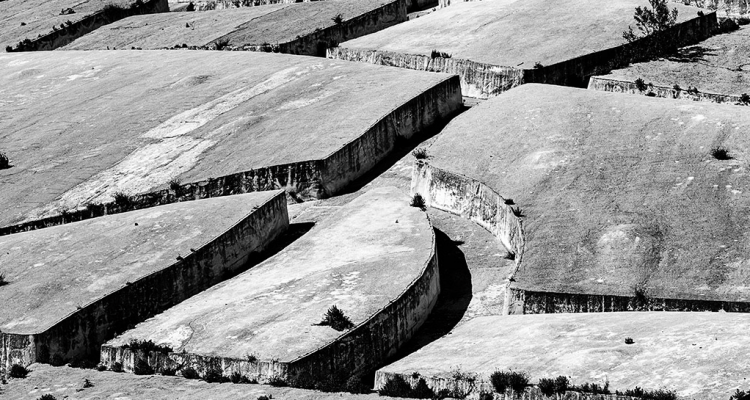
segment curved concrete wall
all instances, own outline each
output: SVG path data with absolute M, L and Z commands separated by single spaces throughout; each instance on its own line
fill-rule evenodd
M 209 240 L 205 245 L 171 265 L 150 275 L 143 277 L 120 289 L 81 308 L 76 312 L 63 318 L 51 328 L 43 332 L 14 333 L 0 332 L 0 370 L 13 364 L 29 365 L 34 362 L 50 362 L 49 357 L 58 354 L 67 360 L 99 354 L 101 345 L 119 333 L 223 280 L 222 276 L 225 271 L 233 272 L 245 265 L 252 255 L 262 251 L 288 228 L 288 215 L 284 193 L 279 193 L 220 236 Z
M 411 188 L 412 194 L 420 194 L 424 199 L 426 205 L 459 215 L 475 222 L 496 236 L 511 253 L 515 254 L 516 271 L 522 262 L 525 244 L 523 227 L 521 219 L 515 215 L 512 206 L 507 204 L 505 199 L 492 189 L 483 183 L 459 174 L 452 173 L 430 165 L 423 161 L 417 160 L 413 169 Z M 507 290 L 503 313 L 507 315 L 509 302 L 507 299 L 510 294 Z M 510 285 L 511 274 L 507 279 Z
M 708 8 L 714 10 L 719 10 L 724 11 L 731 16 L 747 16 L 750 12 L 750 0 L 672 0 L 670 1 L 688 5 L 690 5 L 702 8 Z
M 720 103 L 726 103 L 739 105 L 743 105 L 740 101 L 740 95 L 719 94 L 700 92 L 689 93 L 686 89 L 676 90 L 672 87 L 653 85 L 649 85 L 648 89 L 644 91 L 640 91 L 634 82 L 620 80 L 599 76 L 593 76 L 590 81 L 587 89 L 620 93 L 637 94 L 649 96 L 684 100 Z
M 10 51 L 29 51 L 52 50 L 66 45 L 72 42 L 76 39 L 104 25 L 114 22 L 120 18 L 113 18 L 102 10 L 98 12 L 88 15 L 74 22 L 63 29 L 58 29 L 39 37 L 28 42 L 22 42 L 15 46 Z M 169 12 L 169 6 L 167 0 L 147 0 L 140 5 L 130 8 L 124 7 L 122 12 L 122 19 L 128 16 L 164 12 Z
M 316 377 L 349 376 L 355 373 L 370 371 L 380 366 L 411 338 L 427 318 L 437 301 L 440 290 L 438 261 L 435 245 L 434 231 L 431 229 L 432 243 L 429 259 L 425 261 L 420 274 L 406 287 L 402 293 L 362 323 L 344 333 L 333 341 L 296 359 L 286 362 L 276 360 L 266 361 L 205 356 L 177 353 L 162 354 L 156 353 L 145 354 L 127 349 L 105 345 L 101 347 L 101 361 L 105 366 L 120 362 L 126 371 L 132 372 L 137 359 L 146 358 L 149 364 L 157 371 L 164 368 L 191 367 L 200 373 L 210 369 L 220 368 L 226 377 L 237 371 L 247 377 L 266 383 L 272 378 L 288 379 L 295 374 L 305 371 Z
M 193 1 L 199 11 L 208 10 L 216 10 L 233 8 L 259 6 L 272 4 L 306 2 L 320 0 L 210 0 L 206 1 Z M 427 7 L 439 5 L 436 0 L 409 0 L 406 3 L 409 12 L 420 10 Z M 179 0 L 173 4 L 189 4 L 191 0 Z
M 463 105 L 458 77 L 453 76 L 396 108 L 370 127 L 363 135 L 322 159 L 265 167 L 195 182 L 182 184 L 179 188 L 170 188 L 133 196 L 130 203 L 125 205 L 114 202 L 92 206 L 56 216 L 0 228 L 0 236 L 78 221 L 90 218 L 176 202 L 268 190 L 285 189 L 294 197 L 301 199 L 325 198 L 335 194 L 366 173 L 394 150 L 398 141 L 411 138 L 427 128 L 453 115 Z

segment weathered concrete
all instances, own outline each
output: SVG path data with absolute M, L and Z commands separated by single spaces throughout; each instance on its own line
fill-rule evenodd
M 744 26 L 737 31 L 715 36 L 695 45 L 681 48 L 678 54 L 672 57 L 644 63 L 636 63 L 622 69 L 615 70 L 606 75 L 592 77 L 589 83 L 589 89 L 698 101 L 739 104 L 741 95 L 750 93 L 750 27 Z M 639 90 L 635 83 L 636 79 L 642 79 L 647 86 L 645 90 Z
M 14 167 L 0 170 L 0 204 L 11 205 L 0 209 L 0 226 L 14 225 L 3 233 L 30 229 L 113 212 L 185 200 L 281 188 L 297 199 L 331 196 L 368 171 L 391 152 L 401 139 L 410 139 L 462 106 L 458 78 L 454 77 L 307 57 L 258 53 L 167 51 L 91 51 L 30 53 L 1 55 L 4 118 L 0 122 L 0 140 Z M 113 202 L 116 191 L 132 196 L 126 205 Z
M 746 0 L 671 0 L 672 2 L 685 4 L 703 8 L 707 8 L 732 17 L 747 16 L 750 12 L 750 1 Z
M 200 12 L 179 12 L 131 17 L 109 25 L 87 35 L 66 46 L 65 50 L 118 49 L 161 49 L 185 46 L 189 48 L 216 49 L 218 43 L 225 45 L 223 49 L 261 51 L 324 56 L 326 48 L 335 46 L 339 43 L 389 27 L 407 20 L 406 0 L 361 0 L 355 1 L 332 0 L 312 2 L 284 4 L 228 10 Z M 340 22 L 333 21 L 338 17 L 342 18 Z
M 79 222 L 38 231 L 0 237 L 0 264 L 8 284 L 0 288 L 0 369 L 16 363 L 26 365 L 36 361 L 47 362 L 56 355 L 68 360 L 97 354 L 102 343 L 122 331 L 225 279 L 243 268 L 252 255 L 261 251 L 288 227 L 288 219 L 284 192 L 274 191 L 175 204 Z
M 197 10 L 203 11 L 208 10 L 217 10 L 270 5 L 274 4 L 295 3 L 314 1 L 318 0 L 233 0 L 200 0 L 196 1 L 186 0 L 173 0 L 169 3 L 174 7 L 184 8 L 191 2 L 195 5 Z M 407 0 L 409 12 L 421 10 L 428 7 L 432 7 L 438 5 L 438 0 Z
M 530 383 L 536 384 L 540 378 L 554 378 L 560 375 L 568 376 L 572 384 L 579 385 L 587 382 L 601 384 L 608 380 L 612 391 L 631 389 L 637 386 L 651 390 L 662 388 L 674 390 L 682 398 L 726 398 L 738 387 L 746 389 L 747 364 L 743 351 L 750 343 L 746 330 L 750 316 L 743 314 L 719 313 L 697 313 L 646 312 L 638 313 L 570 314 L 480 317 L 459 325 L 451 333 L 404 358 L 376 372 L 376 388 L 380 388 L 391 375 L 398 374 L 415 383 L 415 372 L 434 389 L 453 388 L 454 384 L 475 396 L 481 390 L 491 390 L 488 381 L 489 375 L 498 370 L 524 371 L 530 375 Z M 624 342 L 629 336 L 635 342 L 629 345 Z M 526 396 L 532 399 L 542 396 Z
M 648 3 L 644 0 L 617 0 L 608 2 L 571 0 L 558 1 L 553 5 L 544 0 L 497 0 L 461 3 L 364 37 L 342 43 L 338 48 L 329 49 L 327 57 L 429 71 L 455 73 L 461 77 L 462 92 L 466 96 L 485 98 L 496 95 L 522 83 L 534 82 L 560 84 L 585 87 L 589 76 L 621 54 L 623 42 L 622 32 L 634 24 L 633 9 Z M 697 14 L 698 8 L 675 5 L 679 12 L 676 34 L 683 41 L 693 43 L 708 36 L 716 24 L 715 13 L 707 12 L 703 17 Z M 430 57 L 433 50 L 450 54 L 450 58 Z
M 415 183 L 436 188 L 436 193 L 420 190 L 431 205 L 437 197 L 447 203 L 473 207 L 483 197 L 483 184 L 506 199 L 512 199 L 523 218 L 523 259 L 512 287 L 530 291 L 634 297 L 637 289 L 649 298 L 747 302 L 750 298 L 750 281 L 744 272 L 749 257 L 744 234 L 748 230 L 746 186 L 750 183 L 746 162 L 750 142 L 744 133 L 750 126 L 750 114 L 738 112 L 738 106 L 681 102 L 543 85 L 525 85 L 476 106 L 453 120 L 427 150 L 429 167 L 452 172 L 444 175 L 422 173 L 429 182 Z M 711 155 L 711 148 L 723 146 L 734 159 L 718 160 Z M 478 217 L 485 215 L 486 207 L 476 207 Z M 466 176 L 465 181 L 454 181 L 456 176 Z
M 377 188 L 366 193 L 337 211 L 280 253 L 251 270 L 206 291 L 141 324 L 102 346 L 101 360 L 106 366 L 120 361 L 127 371 L 132 371 L 136 358 L 145 357 L 156 369 L 192 366 L 200 372 L 218 365 L 228 377 L 233 371 L 261 381 L 277 378 L 287 379 L 289 375 L 306 371 L 317 377 L 347 375 L 372 369 L 380 365 L 411 337 L 427 317 L 440 291 L 434 234 L 425 213 L 409 205 L 409 197 L 395 188 Z M 338 306 L 354 322 L 355 328 L 341 332 L 319 324 L 328 307 Z M 149 340 L 172 347 L 174 353 L 143 355 L 121 347 L 134 339 Z M 248 354 L 254 355 L 258 360 L 248 360 Z
M 26 0 L 22 1 L 0 1 L 0 46 L 7 51 L 51 50 L 66 45 L 77 38 L 102 26 L 131 15 L 168 12 L 169 8 L 167 0 L 86 0 L 82 1 L 58 0 Z M 120 8 L 115 10 L 112 6 Z

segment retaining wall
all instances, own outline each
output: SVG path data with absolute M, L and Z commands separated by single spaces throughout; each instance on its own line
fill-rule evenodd
M 363 134 L 322 159 L 265 167 L 196 182 L 188 183 L 140 195 L 133 195 L 127 204 L 113 202 L 93 205 L 59 215 L 0 228 L 0 236 L 78 221 L 90 218 L 181 201 L 185 201 L 267 190 L 286 189 L 293 201 L 329 197 L 339 192 L 352 182 L 362 176 L 394 150 L 401 139 L 409 139 L 433 125 L 455 114 L 463 106 L 458 76 L 448 78 L 395 109 L 373 125 Z
M 46 331 L 25 333 L 0 332 L 0 368 L 5 368 L 13 364 L 27 365 L 36 362 L 49 362 L 54 355 L 60 355 L 65 361 L 90 357 L 99 353 L 101 345 L 118 334 L 225 279 L 244 267 L 250 259 L 263 250 L 288 228 L 288 217 L 285 196 L 280 192 L 221 235 L 210 240 L 194 252 L 164 269 L 138 279 L 65 317 Z
M 749 105 L 745 103 L 742 103 L 739 95 L 719 94 L 694 91 L 687 92 L 686 88 L 675 89 L 671 87 L 648 84 L 646 90 L 641 91 L 634 82 L 620 80 L 598 76 L 592 76 L 587 89 L 620 93 L 638 94 L 653 97 L 658 97 L 694 101 L 721 103 L 725 103 L 739 105 Z
M 730 16 L 748 16 L 750 13 L 750 0 L 670 0 L 673 2 L 714 10 L 720 10 L 725 12 Z
M 199 11 L 246 7 L 285 3 L 293 3 L 315 1 L 319 0 L 210 0 L 208 1 L 193 1 L 194 4 Z M 405 3 L 409 12 L 421 10 L 425 8 L 438 5 L 438 0 L 407 0 Z M 186 0 L 181 0 L 173 3 L 178 4 L 188 4 L 192 1 Z
M 68 26 L 53 31 L 34 39 L 28 39 L 23 41 L 15 46 L 6 48 L 7 52 L 16 51 L 29 51 L 52 50 L 66 45 L 78 38 L 104 25 L 111 23 L 129 16 L 154 13 L 169 12 L 169 6 L 167 0 L 149 0 L 139 3 L 134 3 L 130 8 L 123 8 L 120 12 L 114 13 L 108 13 L 103 10 L 87 15 Z
M 459 75 L 464 96 L 480 98 L 488 98 L 499 94 L 523 83 L 541 83 L 581 87 L 586 87 L 589 77 L 609 71 L 614 63 L 621 63 L 632 58 L 627 54 L 640 54 L 639 47 L 647 45 L 646 41 L 642 40 L 632 43 L 628 50 L 624 45 L 592 53 L 551 65 L 530 69 L 525 69 L 474 62 L 469 60 L 400 53 L 361 49 L 331 48 L 327 53 L 328 58 L 371 63 L 432 72 L 445 72 Z M 703 15 L 699 15 L 672 28 L 670 34 L 674 33 L 682 44 L 691 44 L 708 38 L 718 25 L 715 12 Z
M 264 383 L 273 378 L 287 380 L 304 372 L 318 378 L 347 377 L 357 373 L 370 371 L 380 366 L 413 336 L 426 319 L 437 301 L 440 291 L 439 270 L 433 231 L 431 254 L 419 275 L 403 292 L 382 309 L 376 312 L 364 322 L 344 333 L 333 341 L 298 358 L 290 361 L 268 360 L 253 360 L 206 356 L 181 353 L 149 353 L 104 345 L 101 349 L 101 362 L 108 367 L 119 361 L 127 372 L 132 372 L 137 359 L 145 359 L 157 372 L 165 368 L 176 369 L 191 367 L 203 375 L 207 370 L 220 369 L 226 377 L 237 371 L 247 377 Z
M 564 293 L 533 291 L 516 288 L 511 288 L 512 303 L 509 310 L 511 314 L 579 313 L 596 312 L 645 311 L 687 311 L 704 312 L 708 311 L 743 312 L 750 312 L 750 303 L 710 300 L 661 298 L 657 297 L 651 297 L 639 300 L 633 297 L 628 296 Z

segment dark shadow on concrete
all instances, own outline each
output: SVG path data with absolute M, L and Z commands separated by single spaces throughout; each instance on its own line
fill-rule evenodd
M 388 363 L 391 363 L 403 358 L 445 335 L 449 333 L 463 317 L 472 299 L 472 278 L 464 254 L 457 244 L 462 242 L 453 240 L 440 230 L 435 229 L 440 276 L 441 290 L 437 303 L 426 321 L 416 334 Z
M 410 139 L 406 139 L 399 136 L 392 152 L 365 174 L 350 184 L 343 190 L 337 193 L 335 197 L 353 193 L 358 191 L 363 187 L 386 172 L 397 162 L 406 156 L 422 143 L 435 136 L 442 131 L 445 126 L 454 118 L 461 114 L 470 108 L 463 104 L 453 115 L 434 124 L 429 128 L 417 133 Z
M 266 249 L 261 252 L 251 254 L 247 263 L 232 276 L 235 276 L 255 266 L 277 254 L 307 233 L 316 225 L 310 222 L 306 222 L 304 223 L 290 223 L 289 228 Z
M 716 55 L 713 49 L 706 48 L 699 45 L 695 45 L 678 49 L 677 53 L 672 55 L 668 57 L 668 60 L 676 62 L 680 62 L 684 63 L 706 61 L 704 57 L 707 56 L 712 56 Z

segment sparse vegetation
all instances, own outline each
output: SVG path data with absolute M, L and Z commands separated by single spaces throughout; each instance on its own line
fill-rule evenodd
M 450 58 L 453 56 L 452 55 L 447 53 L 436 50 L 432 50 L 430 55 L 432 59 L 439 58 Z
M 348 378 L 345 385 L 345 390 L 350 393 L 355 394 L 363 394 L 370 393 L 371 390 L 369 385 L 367 385 L 360 374 L 354 374 Z
M 96 368 L 97 371 L 102 372 L 107 370 L 107 367 L 105 365 L 101 364 L 98 364 Z
M 646 286 L 646 282 L 637 282 L 633 287 L 633 310 L 647 310 L 649 302 L 647 287 Z
M 624 341 L 625 343 L 626 344 L 633 344 L 635 343 L 633 339 L 631 337 L 627 337 L 627 339 L 626 337 Z
M 154 370 L 144 358 L 138 358 L 133 367 L 133 371 L 135 375 L 154 375 Z
M 719 146 L 715 147 L 713 147 L 710 151 L 710 153 L 715 159 L 720 160 L 729 160 L 733 158 L 729 155 L 729 150 L 723 147 Z
M 182 189 L 181 182 L 178 178 L 172 178 L 169 182 L 169 188 L 173 191 L 174 191 L 176 195 L 179 195 Z
M 327 311 L 324 315 L 322 321 L 317 325 L 325 326 L 329 326 L 335 330 L 342 331 L 350 329 L 354 327 L 354 325 L 350 319 L 344 314 L 342 310 L 335 305 L 332 305 Z
M 166 355 L 173 351 L 173 349 L 166 345 L 156 345 L 153 341 L 149 340 L 142 340 L 132 339 L 129 343 L 122 346 L 123 349 L 129 349 L 135 352 L 142 351 L 146 354 L 153 352 L 161 353 Z
M 502 394 L 508 389 L 512 389 L 514 393 L 522 392 L 528 384 L 529 380 L 529 377 L 526 373 L 509 370 L 510 371 L 496 371 L 490 375 L 490 381 L 495 391 Z
M 10 168 L 10 161 L 8 157 L 5 153 L 1 152 L 0 153 L 0 170 L 2 169 L 6 169 Z
M 617 395 L 622 395 L 626 396 L 637 397 L 643 400 L 677 400 L 676 392 L 664 389 L 652 390 L 654 391 L 645 390 L 639 387 L 634 388 L 636 389 L 629 389 L 623 392 L 617 391 L 616 392 Z M 729 400 L 734 400 L 731 396 Z
M 118 362 L 114 362 L 110 368 L 110 370 L 113 372 L 120 373 L 124 371 L 122 363 Z
M 421 195 L 417 193 L 418 194 L 414 194 L 410 203 L 410 206 L 420 208 L 418 209 L 424 210 L 426 209 L 426 205 L 424 199 Z
M 556 379 L 555 377 L 554 386 L 554 391 L 559 394 L 564 394 L 568 389 L 570 385 L 569 379 L 565 376 L 560 375 Z
M 263 395 L 262 395 L 258 397 L 257 400 L 270 400 L 269 396 Z
M 609 386 L 609 382 L 605 380 L 605 384 L 602 386 L 598 384 L 594 383 L 585 383 L 581 385 L 577 386 L 570 386 L 569 389 L 573 391 L 595 394 L 610 394 Z
M 338 14 L 332 18 L 331 19 L 337 26 L 343 22 L 343 17 L 341 13 Z
M 186 367 L 181 370 L 181 373 L 184 378 L 189 379 L 200 379 L 200 375 L 198 373 L 194 368 L 190 367 Z
M 236 371 L 235 371 L 230 375 L 229 379 L 232 383 L 237 384 L 242 383 L 244 377 L 240 372 Z
M 426 159 L 428 158 L 427 151 L 425 148 L 419 147 L 421 148 L 417 148 L 412 151 L 412 155 L 417 159 Z
M 26 378 L 28 374 L 30 371 L 25 367 L 21 365 L 17 364 L 13 364 L 8 371 L 8 376 L 12 378 Z

